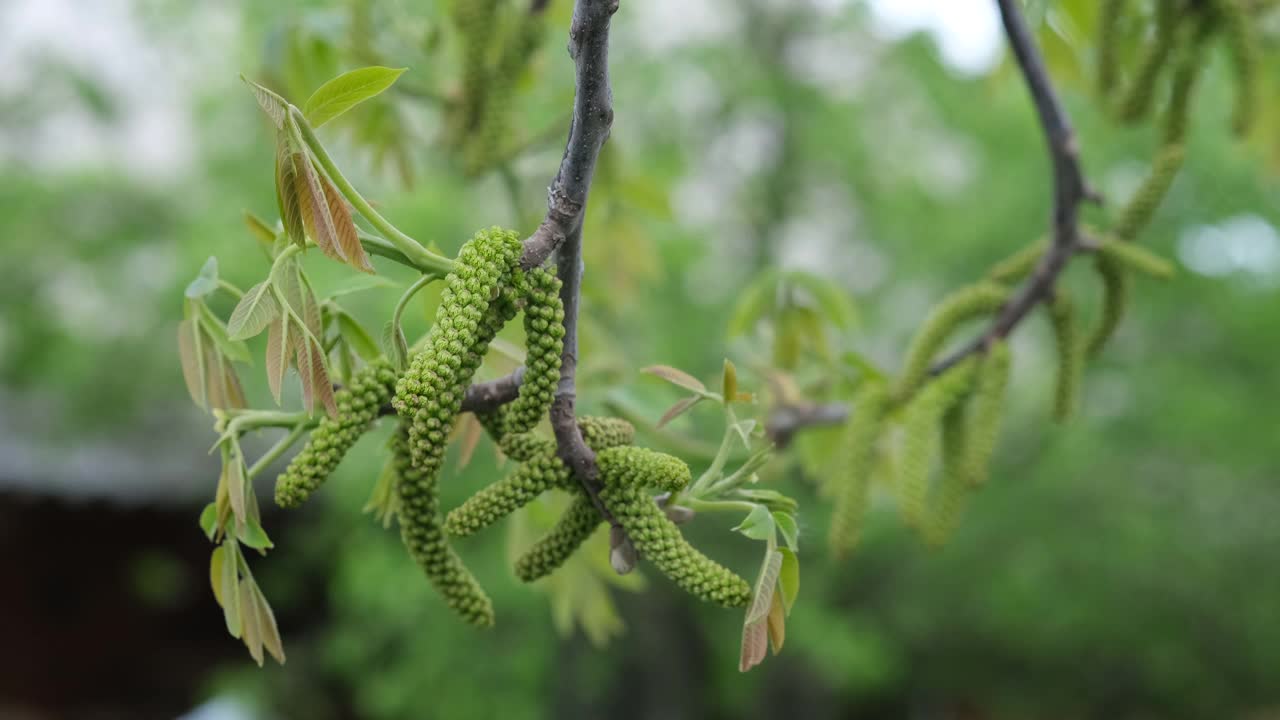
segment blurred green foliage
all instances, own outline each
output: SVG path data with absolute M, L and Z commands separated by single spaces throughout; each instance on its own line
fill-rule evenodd
M 1280 373 L 1274 337 L 1280 314 L 1279 212 L 1272 169 L 1276 98 L 1265 98 L 1261 133 L 1243 144 L 1231 138 L 1226 60 L 1215 56 L 1197 105 L 1185 170 L 1143 241 L 1180 264 L 1173 283 L 1142 281 L 1119 337 L 1087 372 L 1079 417 L 1063 427 L 1049 422 L 1053 347 L 1045 322 L 1032 320 L 1016 338 L 1011 410 L 991 477 L 947 548 L 929 551 L 902 527 L 886 498 L 878 499 L 859 550 L 837 566 L 819 552 L 828 516 L 798 460 L 767 479 L 801 489 L 801 546 L 809 559 L 784 653 L 746 676 L 736 673 L 739 614 L 696 605 L 651 572 L 644 594 L 617 593 L 589 636 L 608 647 L 557 633 L 544 595 L 515 581 L 500 532 L 458 543 L 499 610 L 496 629 L 480 633 L 456 621 L 405 556 L 397 536 L 362 514 L 386 431 L 363 440 L 256 572 L 279 615 L 321 620 L 282 628 L 290 662 L 260 671 L 243 662 L 211 677 L 209 693 L 242 692 L 269 717 L 742 717 L 953 716 L 969 708 L 991 717 L 1228 717 L 1280 707 L 1280 575 L 1276 574 Z M 734 31 L 659 41 L 632 25 L 643 10 L 626 2 L 615 20 L 614 87 L 617 119 L 589 212 L 581 410 L 600 414 L 611 399 L 655 420 L 675 396 L 635 371 L 662 362 L 713 380 L 727 354 L 742 368 L 744 390 L 764 391 L 770 338 L 727 333 L 738 293 L 764 268 L 812 270 L 841 285 L 857 306 L 857 328 L 829 328 L 833 359 L 850 350 L 892 367 L 930 304 L 1043 232 L 1049 205 L 1046 158 L 1024 86 L 1007 67 L 974 78 L 947 70 L 926 35 L 891 42 L 871 33 L 866 5 L 748 2 L 719 7 Z M 187 406 L 173 343 L 182 289 L 208 255 L 219 256 L 222 276 L 247 287 L 264 267 L 239 218 L 245 208 L 273 218 L 270 136 L 247 92 L 224 78 L 203 78 L 186 96 L 194 121 L 192 168 L 163 183 L 105 167 L 57 171 L 16 161 L 0 179 L 6 282 L 0 284 L 0 388 L 50 409 L 45 443 L 62 447 L 95 435 L 144 457 L 152 450 L 126 431 L 148 414 L 180 418 L 165 448 L 191 448 L 191 472 L 211 489 L 217 474 L 201 457 L 203 417 Z M 368 46 L 348 46 L 345 32 L 363 3 L 232 3 L 239 70 L 271 80 L 296 103 L 322 80 L 357 64 L 409 65 L 405 93 L 343 115 L 327 137 L 364 190 L 406 231 L 451 255 L 475 228 L 500 224 L 531 231 L 556 162 L 573 81 L 562 45 L 570 2 L 554 2 L 545 46 L 519 90 L 516 126 L 531 146 L 505 180 L 496 172 L 466 181 L 444 151 L 431 96 L 456 90 L 448 29 L 433 3 L 373 2 Z M 1124 197 L 1157 143 L 1150 129 L 1117 129 L 1090 99 L 1087 3 L 1073 1 L 1045 33 L 1048 56 L 1078 128 L 1087 172 L 1108 196 Z M 700 547 L 746 575 L 756 566 L 756 550 L 712 516 L 688 530 Z M 499 471 L 486 447 L 443 487 L 447 508 Z M 698 407 L 671 427 L 682 443 L 715 443 L 717 415 Z M 353 294 L 348 305 L 369 327 L 381 327 L 397 290 Z M 43 88 L 78 87 L 91 111 L 110 120 L 111 94 L 72 72 Z M 187 19 L 186 4 L 137 3 L 155 34 Z M 839 433 L 814 429 L 790 453 L 797 460 L 823 457 Z M 307 268 L 322 289 L 342 283 L 347 271 L 312 252 Z M 1066 279 L 1079 299 L 1096 296 L 1092 274 L 1076 269 Z M 242 372 L 250 396 L 267 397 L 260 364 Z M 5 103 L 0 129 L 40 121 Z M 1238 218 L 1256 218 L 1264 229 L 1244 238 Z M 378 271 L 406 283 L 409 273 L 382 263 Z M 421 332 L 426 311 L 405 329 Z

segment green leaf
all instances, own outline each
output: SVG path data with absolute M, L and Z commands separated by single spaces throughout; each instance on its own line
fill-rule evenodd
M 200 324 L 202 329 L 213 342 L 218 351 L 231 360 L 251 364 L 252 358 L 247 345 L 243 341 L 231 340 L 226 327 L 207 305 L 199 302 Z
M 390 87 L 407 68 L 396 69 L 378 66 L 372 66 L 350 71 L 328 81 L 315 91 L 303 106 L 303 111 L 308 121 L 314 127 L 319 127 L 344 113 L 356 105 L 378 95 Z
M 201 339 L 197 322 L 191 319 L 185 319 L 178 325 L 178 338 L 180 362 L 185 382 L 193 403 L 202 408 L 207 408 L 207 399 Z
M 778 586 L 781 591 L 786 612 L 789 613 L 798 595 L 800 584 L 800 574 L 798 557 L 795 552 L 787 548 L 780 548 L 779 551 L 782 555 L 782 561 L 778 578 Z
M 795 511 L 799 505 L 795 500 L 771 489 L 742 488 L 735 491 L 735 495 L 747 499 L 767 505 L 771 509 L 790 513 Z
M 246 517 L 246 482 L 241 461 L 238 453 L 229 453 L 224 455 L 224 461 L 223 472 L 231 508 L 238 527 L 244 524 Z
M 239 586 L 238 593 L 242 614 L 242 639 L 255 662 L 262 668 L 264 661 L 264 647 L 261 626 L 261 617 L 257 603 L 256 583 L 250 578 L 246 578 Z
M 663 415 L 656 424 L 656 428 L 661 428 L 687 411 L 703 399 L 702 396 L 695 395 L 681 399 L 671 406 Z
M 279 631 L 273 611 L 265 597 L 255 583 L 252 587 L 255 597 L 255 605 L 259 615 L 259 623 L 264 647 L 278 663 L 284 664 L 286 659 Z
M 251 234 L 261 243 L 269 249 L 273 246 L 276 237 L 276 233 L 272 227 L 265 221 L 252 212 L 246 210 L 244 213 L 244 221 Z
M 274 545 L 258 521 L 254 517 L 249 517 L 246 522 L 239 526 L 237 530 L 237 536 L 242 544 L 260 551 L 264 551 L 273 547 Z
M 259 104 L 277 129 L 283 129 L 288 111 L 288 102 L 280 95 L 259 84 L 247 79 L 243 74 L 240 78 L 251 88 Z
M 220 598 L 224 613 L 224 618 L 228 632 L 234 637 L 240 638 L 242 633 L 241 610 L 241 602 L 239 590 L 238 553 L 235 539 L 228 537 L 218 549 L 223 550 L 219 571 L 219 587 L 216 594 Z
M 203 510 L 200 516 L 199 521 L 200 526 L 207 537 L 212 541 L 217 530 L 217 508 L 216 503 L 209 503 Z
M 301 331 L 295 328 L 294 322 L 290 316 L 283 314 L 270 326 L 268 334 L 265 363 L 269 388 L 277 405 L 281 405 L 283 380 L 294 352 L 295 344 L 300 341 Z
M 732 529 L 751 539 L 765 541 L 773 537 L 775 530 L 775 522 L 768 508 L 763 505 L 756 505 L 742 522 Z
M 384 276 L 378 275 L 349 275 L 336 287 L 329 291 L 327 297 L 332 300 L 343 296 L 375 289 L 399 289 L 402 285 Z
M 227 325 L 228 336 L 233 340 L 242 340 L 255 336 L 264 330 L 280 314 L 281 309 L 274 296 L 271 283 L 267 280 L 256 285 L 247 292 L 233 311 Z
M 777 550 L 767 550 L 764 557 L 754 588 L 752 600 L 746 615 L 745 624 L 750 624 L 763 619 L 767 616 L 772 601 L 774 588 L 777 583 L 783 560 L 783 554 Z
M 807 292 L 821 309 L 826 320 L 839 329 L 846 330 L 856 325 L 857 311 L 846 292 L 839 285 L 828 279 L 809 272 L 793 271 L 787 274 L 789 281 Z
M 773 654 L 777 655 L 781 650 L 785 641 L 785 625 L 786 609 L 779 590 L 776 586 L 773 591 L 770 608 L 767 618 L 768 635 Z
M 382 355 L 377 344 L 361 324 L 346 312 L 340 310 L 336 314 L 340 334 L 359 356 L 367 362 L 371 362 Z
M 722 401 L 726 406 L 734 402 L 738 397 L 738 387 L 736 367 L 727 357 L 724 364 L 722 383 Z
M 400 326 L 391 319 L 384 325 L 381 340 L 381 345 L 383 350 L 398 371 L 402 371 L 408 366 L 408 348 L 407 341 Z
M 798 552 L 798 527 L 794 516 L 788 513 L 776 511 L 772 513 L 773 519 L 787 546 L 793 551 Z
M 706 394 L 707 390 L 704 384 L 696 378 L 676 368 L 664 365 L 653 365 L 641 369 L 641 373 L 653 375 L 673 384 L 700 394 Z
M 226 554 L 223 545 L 216 546 L 212 553 L 210 563 L 210 581 L 212 590 L 216 600 L 220 607 L 225 607 L 225 599 L 223 593 L 223 575 L 225 570 Z
M 864 355 L 860 353 L 852 351 L 847 351 L 841 355 L 841 359 L 846 366 L 858 370 L 862 379 L 882 381 L 886 380 L 886 374 L 876 366 Z
M 190 282 L 185 290 L 185 296 L 192 299 L 203 298 L 218 290 L 218 265 L 216 257 L 210 256 L 202 267 L 197 277 Z
M 781 274 L 775 270 L 766 270 L 749 283 L 740 297 L 729 322 L 728 333 L 731 337 L 747 333 L 753 329 L 760 319 L 774 308 L 777 292 L 777 284 Z

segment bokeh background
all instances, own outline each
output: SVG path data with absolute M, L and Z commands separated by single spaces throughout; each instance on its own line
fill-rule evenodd
M 237 73 L 268 80 L 296 101 L 332 74 L 373 60 L 410 68 L 400 87 L 324 133 L 342 165 L 403 229 L 451 254 L 476 227 L 498 224 L 531 231 L 559 156 L 573 79 L 562 41 L 569 0 L 554 0 L 548 41 L 511 101 L 528 147 L 508 173 L 466 178 L 446 156 L 434 95 L 458 84 L 441 9 L 427 1 L 6 0 L 0 4 L 0 669 L 0 718 L 688 718 L 1280 718 L 1280 363 L 1280 242 L 1274 122 L 1243 142 L 1227 132 L 1231 88 L 1224 56 L 1215 52 L 1197 107 L 1188 165 L 1144 240 L 1180 266 L 1174 282 L 1143 282 L 1118 339 L 1086 377 L 1081 416 L 1063 427 L 1048 420 L 1053 360 L 1043 320 L 1018 332 L 1013 403 L 993 477 L 949 546 L 931 551 L 902 527 L 888 498 L 878 502 L 859 552 L 837 564 L 821 550 L 827 517 L 803 458 L 835 440 L 818 430 L 774 465 L 768 478 L 801 498 L 803 585 L 783 653 L 746 675 L 736 672 L 741 615 L 698 605 L 651 571 L 619 588 L 584 578 L 580 598 L 522 586 L 509 573 L 504 533 L 487 533 L 462 548 L 498 606 L 499 626 L 480 634 L 455 621 L 404 554 L 397 537 L 360 512 L 379 466 L 379 440 L 364 440 L 311 505 L 290 515 L 269 509 L 269 479 L 259 489 L 276 550 L 253 566 L 278 615 L 290 660 L 259 670 L 226 631 L 206 580 L 209 546 L 195 521 L 217 482 L 211 421 L 184 392 L 174 337 L 184 287 L 211 254 L 225 277 L 246 288 L 266 269 L 240 219 L 245 208 L 274 219 L 271 135 Z M 651 423 L 677 396 L 637 368 L 666 362 L 714 382 L 725 356 L 744 368 L 744 386 L 762 391 L 769 328 L 731 338 L 727 330 L 740 291 L 764 268 L 807 269 L 840 285 L 858 312 L 857 327 L 824 329 L 834 356 L 851 349 L 892 368 L 929 304 L 1044 230 L 1050 193 L 1040 134 L 1019 77 L 1006 63 L 995 5 L 985 0 L 653 0 L 623 3 L 614 23 L 615 126 L 590 211 L 582 404 L 590 412 L 622 407 Z M 1054 75 L 1079 127 L 1087 173 L 1113 199 L 1135 187 L 1156 142 L 1151 130 L 1115 128 L 1089 95 L 1091 2 L 1031 3 Z M 759 556 L 722 518 L 709 518 L 691 530 L 699 545 L 748 576 Z M 650 442 L 681 445 L 697 469 L 700 448 L 719 439 L 717 415 L 699 409 Z M 371 327 L 381 327 L 399 290 L 384 288 L 351 296 L 349 307 Z M 445 490 L 450 503 L 498 471 L 486 445 Z M 307 265 L 322 289 L 337 287 L 348 275 L 316 255 Z M 370 47 L 352 48 L 351 26 L 360 12 L 372 18 Z M 252 397 L 268 402 L 260 364 L 242 371 Z M 1088 297 L 1095 279 L 1078 269 L 1067 281 Z M 407 282 L 399 268 L 379 265 L 393 282 Z

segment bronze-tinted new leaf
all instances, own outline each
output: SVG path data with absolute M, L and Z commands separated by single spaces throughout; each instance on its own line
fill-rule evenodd
M 321 183 L 321 177 L 312 164 L 310 157 L 304 152 L 295 152 L 290 156 L 295 170 L 294 181 L 295 193 L 298 201 L 303 224 L 307 232 L 324 254 L 341 262 L 347 261 L 337 238 L 337 229 L 329 208 L 328 201 Z
M 350 209 L 344 197 L 340 194 L 327 177 L 320 176 L 321 183 L 325 196 L 329 213 L 336 233 L 335 238 L 338 251 L 348 264 L 361 271 L 373 274 L 375 271 L 360 241 L 357 229 L 354 223 Z
M 261 85 L 248 79 L 241 75 L 241 79 L 250 87 L 259 105 L 277 129 L 283 129 L 288 111 L 288 104 L 283 97 Z
M 264 663 L 263 640 L 260 622 L 261 617 L 258 610 L 257 597 L 255 583 L 247 579 L 239 585 L 239 598 L 242 611 L 242 639 L 255 662 L 261 667 Z
M 684 413 L 704 398 L 696 395 L 681 399 L 667 410 L 657 423 L 656 427 L 661 428 L 674 419 Z
M 291 142 L 287 133 L 282 132 L 277 137 L 276 173 L 275 177 L 278 208 L 283 225 L 290 240 L 300 247 L 305 247 L 306 237 L 300 201 L 297 192 L 297 174 L 294 163 Z
M 746 672 L 762 662 L 767 654 L 768 644 L 768 630 L 766 621 L 762 619 L 755 622 L 744 624 L 739 665 L 740 672 Z
M 782 554 L 776 550 L 769 550 L 766 555 L 757 578 L 752 600 L 747 612 L 745 623 L 749 624 L 762 620 L 767 616 L 772 601 L 774 588 L 778 581 L 783 558 Z
M 685 372 L 676 368 L 664 365 L 654 365 L 641 369 L 642 373 L 650 374 L 665 380 L 680 387 L 699 393 L 706 393 L 706 387 L 701 381 Z
M 227 326 L 228 335 L 233 340 L 241 340 L 253 337 L 262 332 L 280 314 L 281 309 L 275 298 L 270 280 L 259 283 L 246 292 L 232 313 Z
M 318 407 L 322 405 L 331 417 L 336 417 L 337 411 L 333 390 L 326 365 L 324 351 L 317 339 L 310 337 L 302 337 L 297 344 L 296 361 L 302 383 L 304 404 L 309 412 L 315 412 Z
M 297 340 L 292 320 L 289 315 L 283 314 L 269 327 L 266 352 L 266 365 L 268 384 L 275 402 L 279 405 L 282 399 L 282 383 L 294 352 L 294 345 Z
M 252 588 L 255 595 L 255 603 L 259 616 L 259 628 L 262 634 L 263 643 L 265 648 L 279 664 L 284 664 L 286 660 L 281 638 L 275 617 L 272 608 L 255 583 Z
M 773 654 L 777 655 L 782 649 L 785 639 L 785 618 L 784 603 L 779 590 L 775 588 L 772 599 L 772 603 L 767 618 L 768 635 Z
M 200 408 L 207 408 L 207 398 L 205 390 L 204 373 L 202 350 L 198 336 L 198 325 L 191 319 L 185 319 L 178 325 L 178 335 L 179 353 L 184 379 L 191 398 Z

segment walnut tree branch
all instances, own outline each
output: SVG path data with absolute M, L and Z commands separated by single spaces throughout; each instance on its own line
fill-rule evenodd
M 1053 241 L 1026 282 L 1004 305 L 986 331 L 931 367 L 931 374 L 938 375 L 971 355 L 984 352 L 995 342 L 1008 336 L 1029 314 L 1036 305 L 1052 299 L 1057 279 L 1074 255 L 1090 249 L 1077 224 L 1080 203 L 1099 199 L 1086 183 L 1079 158 L 1079 150 L 1072 125 L 1056 94 L 1046 67 L 1016 0 L 997 0 L 1009 45 L 1030 92 L 1045 139 L 1052 167 L 1053 195 L 1051 228 Z M 847 416 L 848 410 L 836 405 L 805 408 L 781 408 L 772 413 L 766 425 L 770 436 L 785 441 L 804 426 L 831 423 L 834 418 Z

